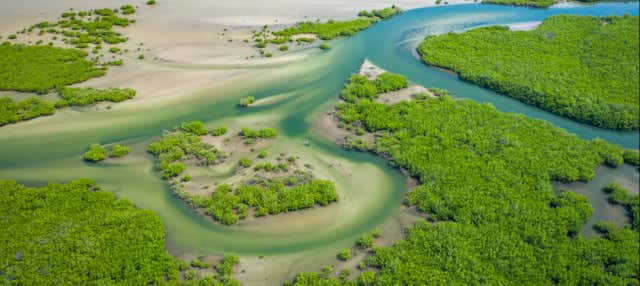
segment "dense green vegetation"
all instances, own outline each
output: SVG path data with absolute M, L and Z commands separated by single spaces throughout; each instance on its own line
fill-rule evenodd
M 104 75 L 106 70 L 105 65 L 122 65 L 122 60 L 108 62 L 101 67 L 96 65 L 97 61 L 86 60 L 88 53 L 79 50 L 58 48 L 50 45 L 30 45 L 12 44 L 8 42 L 0 45 L 0 90 L 11 90 L 43 94 L 57 89 L 63 99 L 55 103 L 55 107 L 59 108 L 67 106 L 83 106 L 100 101 L 108 101 L 117 102 L 131 98 L 135 95 L 135 91 L 130 89 L 110 89 L 104 90 L 73 88 L 65 88 L 66 86 Z M 126 38 L 118 38 L 120 34 L 111 30 L 114 25 L 125 26 L 134 21 L 124 18 L 120 18 L 114 14 L 119 10 L 100 9 L 94 11 L 66 12 L 62 15 L 62 19 L 55 23 L 41 22 L 31 26 L 24 32 L 29 33 L 34 30 L 39 30 L 38 36 L 47 33 L 60 34 L 65 37 L 64 41 L 69 44 L 73 44 L 80 48 L 86 47 L 89 42 L 96 45 L 94 52 L 99 51 L 102 41 L 113 44 L 126 41 Z M 30 98 L 17 103 L 8 98 L 3 98 L 0 102 L 0 126 L 42 116 L 55 114 L 54 104 L 35 98 Z M 132 6 L 126 5 L 121 8 L 123 13 L 131 13 Z M 110 48 L 115 51 L 120 50 L 116 47 Z
M 194 134 L 200 136 L 205 135 L 209 132 L 201 121 L 192 121 L 190 122 L 181 124 L 180 129 L 181 130 L 188 133 Z
M 75 106 L 84 106 L 103 101 L 116 102 L 120 102 L 135 97 L 136 91 L 128 88 L 126 89 L 110 88 L 106 89 L 82 88 L 61 88 L 59 93 L 63 99 L 57 102 L 56 103 L 56 107 Z
M 360 12 L 357 19 L 342 21 L 334 20 L 330 20 L 326 22 L 314 21 L 316 22 L 309 21 L 301 22 L 293 26 L 281 30 L 268 33 L 265 26 L 261 32 L 254 32 L 254 38 L 257 48 L 262 49 L 266 48 L 267 44 L 272 44 L 281 45 L 288 42 L 293 42 L 293 36 L 305 34 L 312 34 L 322 40 L 330 40 L 338 37 L 351 36 L 358 32 L 366 29 L 381 19 L 387 19 L 403 12 L 401 8 L 394 5 L 380 10 L 364 11 Z M 313 42 L 313 38 L 302 37 L 295 39 L 298 44 Z M 324 50 L 330 49 L 327 44 L 323 43 L 319 47 Z M 285 51 L 290 48 L 287 46 L 281 46 L 279 50 Z M 269 55 L 269 53 L 262 55 Z
M 256 216 L 286 212 L 312 207 L 316 205 L 325 205 L 338 199 L 333 182 L 324 180 L 314 179 L 311 174 L 298 170 L 289 175 L 267 178 L 258 176 L 235 187 L 224 185 L 219 185 L 211 195 L 198 195 L 185 192 L 180 182 L 173 182 L 172 187 L 177 196 L 188 202 L 195 208 L 203 209 L 205 213 L 224 224 L 235 224 L 238 220 L 246 217 L 250 208 L 254 208 Z M 213 131 L 207 130 L 201 121 L 193 121 L 188 123 L 184 123 L 173 131 L 164 133 L 161 139 L 149 145 L 148 152 L 153 153 L 158 160 L 157 166 L 163 173 L 164 178 L 168 179 L 179 176 L 186 168 L 184 160 L 196 160 L 198 165 L 210 165 L 223 161 L 225 153 L 206 143 L 202 142 L 201 136 L 211 133 L 220 135 L 227 132 L 225 127 L 219 127 Z M 246 141 L 261 138 L 273 138 L 278 134 L 274 128 L 266 128 L 258 130 L 244 128 L 239 133 Z M 288 172 L 291 164 L 295 163 L 295 157 L 290 157 L 285 162 L 277 164 L 261 163 L 255 165 L 254 171 L 276 172 Z M 239 160 L 238 165 L 242 168 L 250 168 L 253 164 L 252 160 L 246 157 Z M 181 182 L 188 182 L 192 178 L 187 175 L 182 178 Z M 258 158 L 265 158 L 268 154 L 264 151 L 259 154 Z
M 519 6 L 528 6 L 532 7 L 545 8 L 557 3 L 559 1 L 553 0 L 484 0 L 481 2 L 485 3 L 496 4 L 510 5 Z M 588 1 L 583 1 L 586 2 Z
M 239 106 L 243 107 L 247 107 L 251 104 L 255 102 L 255 97 L 253 96 L 247 96 L 249 97 L 244 97 L 240 99 Z
M 563 2 L 559 0 L 483 0 L 482 3 L 499 4 L 506 5 L 521 6 L 525 6 L 541 8 L 546 8 L 555 4 Z M 575 2 L 589 3 L 596 2 L 595 0 L 571 0 Z M 438 0 L 436 1 L 442 1 Z
M 341 249 L 337 256 L 338 259 L 345 261 L 349 260 L 351 257 L 351 250 L 349 249 Z
M 396 6 L 397 5 L 392 5 L 391 7 L 383 8 L 385 9 L 367 11 L 365 10 L 359 12 L 358 16 L 371 18 L 376 17 L 382 19 L 387 19 L 392 17 L 403 12 L 401 8 Z
M 46 93 L 55 88 L 60 88 L 75 83 L 82 82 L 94 77 L 102 76 L 106 73 L 103 68 L 96 67 L 94 63 L 86 60 L 87 54 L 81 51 L 70 49 L 65 49 L 48 46 L 29 46 L 17 44 L 4 44 L 0 46 L 0 90 L 13 90 L 27 92 Z
M 171 132 L 164 133 L 160 141 L 151 143 L 148 148 L 148 152 L 153 153 L 158 160 L 157 167 L 162 171 L 165 178 L 175 177 L 184 171 L 185 167 L 179 160 L 192 159 L 196 160 L 199 164 L 208 165 L 214 164 L 224 159 L 225 155 L 222 151 L 217 149 L 213 146 L 202 141 L 200 136 L 208 132 L 200 121 L 194 121 L 189 123 L 185 123 Z
M 402 75 L 385 72 L 374 79 L 373 83 L 377 89 L 377 93 L 382 93 L 400 90 L 408 87 L 408 80 Z
M 387 72 L 385 72 L 372 81 L 369 80 L 364 76 L 357 74 L 353 74 L 349 79 L 348 83 L 341 93 L 341 98 L 348 102 L 354 102 L 358 100 L 358 98 L 367 98 L 372 99 L 377 97 L 382 93 L 399 90 L 408 87 L 408 80 L 404 76 Z
M 92 162 L 98 162 L 103 160 L 106 159 L 107 153 L 105 148 L 99 144 L 95 143 L 90 145 L 88 151 L 84 153 L 84 160 Z
M 0 126 L 30 119 L 42 116 L 51 115 L 55 113 L 55 109 L 54 104 L 37 98 L 29 98 L 16 103 L 9 97 L 2 97 L 0 100 Z
M 338 200 L 334 183 L 330 181 L 315 179 L 308 173 L 301 171 L 297 171 L 290 175 L 282 178 L 256 179 L 245 183 L 234 189 L 228 185 L 219 185 L 212 194 L 208 196 L 193 195 L 182 190 L 177 186 L 176 192 L 179 197 L 185 200 L 197 208 L 202 208 L 215 219 L 226 225 L 234 224 L 240 219 L 246 218 L 250 208 L 255 209 L 255 216 L 273 215 L 312 207 L 317 204 L 323 206 Z
M 454 70 L 462 79 L 500 92 L 557 114 L 599 127 L 620 130 L 638 129 L 640 125 L 640 86 L 640 71 L 639 16 L 599 17 L 560 15 L 547 18 L 538 29 L 531 31 L 510 31 L 505 27 L 490 27 L 475 29 L 461 34 L 451 33 L 427 38 L 418 48 L 423 60 L 428 64 Z
M 636 231 L 640 232 L 640 195 L 632 195 L 628 190 L 620 187 L 617 183 L 613 182 L 607 185 L 604 189 L 605 192 L 609 194 L 609 201 L 612 203 L 624 206 L 627 210 L 631 219 L 631 225 Z
M 259 139 L 257 138 L 268 139 L 275 138 L 277 135 L 277 130 L 274 128 L 265 128 L 257 130 L 253 130 L 248 128 L 242 128 L 239 134 L 241 136 L 246 140 Z
M 296 25 L 276 31 L 269 31 L 266 25 L 259 31 L 255 30 L 252 33 L 252 38 L 255 43 L 255 46 L 263 57 L 273 57 L 272 53 L 265 50 L 269 44 L 279 45 L 279 50 L 283 52 L 289 50 L 289 46 L 284 44 L 296 42 L 298 45 L 315 42 L 316 38 L 301 36 L 307 34 L 312 34 L 316 37 L 322 40 L 330 40 L 339 37 L 346 37 L 354 35 L 358 32 L 366 29 L 382 19 L 390 18 L 402 12 L 401 8 L 394 5 L 380 10 L 364 11 L 360 12 L 359 17 L 355 19 L 346 21 L 330 20 L 326 22 L 315 21 L 306 21 L 298 23 Z M 327 43 L 320 43 L 319 48 L 323 50 L 331 49 Z M 249 42 L 249 39 L 245 39 L 244 42 Z
M 38 29 L 38 35 L 42 35 L 46 33 L 61 36 L 64 43 L 83 49 L 92 46 L 100 51 L 102 43 L 111 45 L 125 42 L 129 40 L 120 33 L 113 30 L 114 26 L 125 27 L 136 21 L 125 17 L 127 15 L 135 13 L 135 8 L 130 5 L 125 5 L 118 9 L 113 9 L 105 8 L 87 11 L 83 11 L 75 12 L 71 11 L 63 13 L 61 19 L 55 22 L 41 22 L 31 26 L 27 31 L 29 33 Z M 124 16 L 118 15 L 120 13 Z
M 112 146 L 110 151 L 109 152 L 109 156 L 113 158 L 118 158 L 123 157 L 129 154 L 130 152 L 130 147 L 125 145 L 114 144 L 116 145 Z
M 278 37 L 289 38 L 294 35 L 303 34 L 313 34 L 323 40 L 330 40 L 340 36 L 352 36 L 358 32 L 366 29 L 378 20 L 375 18 L 359 18 L 357 19 L 344 21 L 330 20 L 324 23 L 312 22 L 301 22 L 294 26 L 278 31 L 274 31 L 273 34 Z
M 0 278 L 8 285 L 235 285 L 241 284 L 231 276 L 239 260 L 237 255 L 227 253 L 219 263 L 214 264 L 215 268 L 198 275 L 186 262 L 172 258 L 164 249 L 164 229 L 159 218 L 152 211 L 136 209 L 129 201 L 116 199 L 112 193 L 101 190 L 96 183 L 88 179 L 82 179 L 63 184 L 53 183 L 40 188 L 28 188 L 10 180 L 0 180 L 0 211 L 3 215 L 0 221 Z
M 628 163 L 635 166 L 640 166 L 640 152 L 633 150 L 627 149 L 623 155 L 623 160 Z
M 253 163 L 251 159 L 247 158 L 241 158 L 239 161 L 238 165 L 244 168 L 246 168 L 250 167 Z
M 135 8 L 131 5 L 123 5 L 122 7 L 121 5 L 120 11 L 125 15 L 134 14 L 136 12 Z
M 565 181 L 590 180 L 595 176 L 595 169 L 603 163 L 614 166 L 623 162 L 625 150 L 602 140 L 584 140 L 546 122 L 527 118 L 523 115 L 500 112 L 489 104 L 479 104 L 469 100 L 454 100 L 447 96 L 402 102 L 390 105 L 375 102 L 366 96 L 338 105 L 338 115 L 344 124 L 359 126 L 376 133 L 376 141 L 369 148 L 419 179 L 420 185 L 408 193 L 406 203 L 428 214 L 429 222 L 421 222 L 409 230 L 407 238 L 385 248 L 374 247 L 372 256 L 367 259 L 367 265 L 378 269 L 377 275 L 367 274 L 366 280 L 372 285 L 542 285 L 553 284 L 576 285 L 638 285 L 640 240 L 639 233 L 628 227 L 620 228 L 607 224 L 598 224 L 597 229 L 603 236 L 587 239 L 579 232 L 593 210 L 586 197 L 568 191 L 558 193 L 552 188 L 551 180 Z M 339 285 L 339 280 L 305 272 L 296 278 L 295 285 Z M 362 276 L 349 283 L 357 286 Z M 368 245 L 368 236 L 363 244 Z
M 227 130 L 228 129 L 224 126 L 219 126 L 211 131 L 211 135 L 214 136 L 220 136 L 226 134 Z
M 96 102 L 103 101 L 119 102 L 131 98 L 135 95 L 135 91 L 131 89 L 117 89 L 113 88 L 104 90 L 100 90 L 89 88 L 62 88 L 60 94 L 63 98 L 54 103 L 34 97 L 25 99 L 16 103 L 11 98 L 7 97 L 0 98 L 0 126 L 8 124 L 31 119 L 42 116 L 53 115 L 56 108 L 62 108 L 68 106 L 85 106 Z
M 164 281 L 166 277 L 175 279 L 178 275 L 174 259 L 164 251 L 164 230 L 160 220 L 152 211 L 135 209 L 127 200 L 116 200 L 112 193 L 100 190 L 94 182 L 85 179 L 63 184 L 53 183 L 41 188 L 30 188 L 19 185 L 14 181 L 0 180 L 0 211 L 2 215 L 0 222 L 0 277 L 8 285 L 54 285 L 58 284 L 81 285 L 141 285 Z

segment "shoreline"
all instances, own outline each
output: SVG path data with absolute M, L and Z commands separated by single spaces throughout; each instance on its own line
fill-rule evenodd
M 45 6 L 13 0 L 0 2 L 0 34 L 4 37 L 42 21 L 53 21 L 68 9 L 79 10 L 107 7 L 117 7 L 130 3 L 137 7 L 137 12 L 130 17 L 137 21 L 128 27 L 116 29 L 131 40 L 117 46 L 134 52 L 125 58 L 125 64 L 120 67 L 112 67 L 105 76 L 86 81 L 76 86 L 111 87 L 132 87 L 139 92 L 132 102 L 151 97 L 177 96 L 199 91 L 204 86 L 220 80 L 226 81 L 257 66 L 277 65 L 300 61 L 309 57 L 314 51 L 306 51 L 307 46 L 295 47 L 287 53 L 274 52 L 274 57 L 264 58 L 260 56 L 251 39 L 252 33 L 263 25 L 270 25 L 269 29 L 280 28 L 302 21 L 335 19 L 342 20 L 356 18 L 359 11 L 388 7 L 389 3 L 379 0 L 361 4 L 345 0 L 335 0 L 335 4 L 318 0 L 302 3 L 291 0 L 285 0 L 278 7 L 257 1 L 219 4 L 201 0 L 193 0 L 188 4 L 160 1 L 152 7 L 138 1 L 108 0 L 101 3 L 81 3 L 70 0 L 62 0 L 55 5 Z M 406 10 L 436 6 L 435 1 L 401 0 L 395 4 Z M 141 61 L 134 57 L 139 46 L 146 59 Z M 462 0 L 453 0 L 450 5 L 471 2 Z M 29 36 L 19 36 L 17 42 L 29 40 Z M 287 6 L 287 11 L 277 8 Z M 47 34 L 44 39 L 49 40 Z

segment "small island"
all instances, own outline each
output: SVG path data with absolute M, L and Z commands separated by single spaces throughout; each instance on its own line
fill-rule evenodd
M 109 50 L 113 53 L 124 54 L 115 45 L 129 40 L 120 33 L 113 30 L 114 27 L 125 27 L 136 21 L 126 16 L 136 12 L 132 5 L 125 5 L 116 10 L 107 8 L 85 11 L 63 13 L 57 22 L 46 21 L 35 24 L 20 33 L 29 36 L 32 32 L 36 38 L 52 35 L 54 40 L 45 45 L 41 39 L 35 45 L 20 43 L 18 36 L 10 37 L 15 43 L 7 41 L 0 45 L 0 91 L 16 91 L 41 95 L 56 92 L 59 99 L 55 101 L 50 101 L 37 97 L 27 97 L 17 102 L 9 97 L 0 97 L 0 126 L 54 114 L 56 109 L 72 106 L 85 106 L 104 101 L 119 102 L 133 98 L 136 94 L 136 90 L 115 88 L 101 89 L 68 87 L 74 84 L 105 75 L 108 67 L 122 65 L 122 59 L 107 61 L 100 61 L 98 56 L 89 59 L 89 53 L 82 50 L 93 46 L 92 55 L 100 54 L 104 45 L 111 45 Z M 71 46 L 74 48 L 66 48 L 61 46 Z
M 156 157 L 158 169 L 162 171 L 163 178 L 169 181 L 175 194 L 199 212 L 210 216 L 217 221 L 226 225 L 234 224 L 250 215 L 258 217 L 305 209 L 318 205 L 325 206 L 339 199 L 333 182 L 314 178 L 310 169 L 299 162 L 297 157 L 281 154 L 272 157 L 264 150 L 256 153 L 255 148 L 266 148 L 277 135 L 277 131 L 272 128 L 256 129 L 243 128 L 237 133 L 222 139 L 226 133 L 226 127 L 219 127 L 212 130 L 206 129 L 201 121 L 192 121 L 164 134 L 160 140 L 149 145 L 148 151 Z M 215 176 L 207 175 L 209 168 L 214 168 L 234 164 L 233 173 L 222 180 L 216 180 Z M 254 153 L 255 159 L 249 158 Z M 274 157 L 276 161 L 267 160 Z

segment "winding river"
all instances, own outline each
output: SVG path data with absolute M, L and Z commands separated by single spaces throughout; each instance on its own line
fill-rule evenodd
M 460 5 L 417 9 L 378 24 L 354 37 L 333 41 L 330 52 L 314 52 L 305 60 L 268 67 L 253 67 L 255 72 L 240 76 L 236 81 L 214 90 L 205 90 L 176 98 L 145 99 L 98 110 L 68 109 L 54 116 L 3 127 L 0 131 L 0 178 L 12 178 L 26 184 L 40 185 L 50 181 L 65 181 L 80 177 L 92 177 L 107 189 L 143 208 L 155 211 L 165 223 L 168 249 L 175 255 L 233 252 L 255 258 L 251 265 L 259 271 L 287 275 L 303 270 L 313 270 L 333 259 L 339 248 L 350 246 L 356 238 L 372 228 L 381 227 L 390 240 L 399 238 L 401 228 L 416 219 L 416 215 L 400 207 L 407 185 L 399 171 L 388 166 L 385 161 L 370 154 L 343 151 L 341 147 L 327 141 L 313 126 L 313 122 L 333 105 L 346 78 L 358 69 L 365 57 L 386 70 L 406 75 L 412 81 L 425 86 L 436 86 L 450 90 L 455 96 L 494 104 L 499 110 L 519 113 L 545 120 L 587 139 L 598 137 L 625 147 L 638 149 L 639 133 L 609 131 L 576 123 L 482 88 L 461 81 L 453 75 L 425 66 L 415 56 L 415 46 L 427 35 L 467 29 L 487 25 L 538 22 L 551 15 L 566 13 L 587 15 L 638 14 L 638 2 L 589 5 L 563 5 L 545 9 L 484 5 Z M 342 201 L 328 207 L 250 221 L 231 227 L 221 226 L 197 215 L 183 203 L 172 196 L 166 184 L 154 170 L 152 158 L 145 152 L 146 146 L 164 130 L 193 119 L 203 120 L 210 128 L 222 123 L 232 129 L 247 126 L 260 127 L 275 126 L 282 132 L 271 151 L 297 154 L 336 182 Z M 125 159 L 101 164 L 87 164 L 80 158 L 87 145 L 96 142 L 107 144 L 117 142 L 132 145 L 132 154 Z M 251 109 L 236 108 L 239 97 L 252 95 L 259 99 L 273 98 L 265 104 Z M 256 257 L 263 255 L 277 264 L 286 262 L 287 267 L 261 265 Z M 183 69 L 226 68 L 202 65 L 183 65 Z M 621 176 L 637 176 L 637 171 L 624 171 Z M 310 147 L 303 144 L 305 139 L 310 140 Z

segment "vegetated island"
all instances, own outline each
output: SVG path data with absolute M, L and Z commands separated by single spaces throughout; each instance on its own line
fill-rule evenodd
M 627 211 L 631 221 L 632 228 L 639 232 L 640 232 L 640 196 L 637 194 L 633 195 L 626 189 L 621 187 L 615 182 L 611 182 L 602 190 L 609 194 L 608 202 L 615 204 L 623 206 Z
M 495 4 L 507 5 L 520 6 L 524 6 L 540 8 L 547 8 L 555 4 L 560 3 L 565 1 L 557 0 L 483 0 L 482 3 Z M 601 2 L 596 0 L 572 0 L 566 2 L 571 2 L 588 3 Z M 607 2 L 606 0 L 602 2 Z
M 89 60 L 87 52 L 75 49 L 55 47 L 53 41 L 58 40 L 58 36 L 62 37 L 61 44 L 72 45 L 76 48 L 83 49 L 93 45 L 92 54 L 99 54 L 104 44 L 111 44 L 110 51 L 121 51 L 115 45 L 129 40 L 111 29 L 115 26 L 125 27 L 136 21 L 123 16 L 135 13 L 135 9 L 130 5 L 125 5 L 118 9 L 100 9 L 76 12 L 65 12 L 57 22 L 40 22 L 18 33 L 28 35 L 37 31 L 38 38 L 49 34 L 54 35 L 46 46 L 41 39 L 34 45 L 6 42 L 0 44 L 0 91 L 15 91 L 45 94 L 55 90 L 61 99 L 55 102 L 48 101 L 37 97 L 29 97 L 17 102 L 9 97 L 0 97 L 0 126 L 17 122 L 54 114 L 56 108 L 71 106 L 85 106 L 102 101 L 119 102 L 133 98 L 137 92 L 131 89 L 110 88 L 106 89 L 82 88 L 71 88 L 67 86 L 105 75 L 108 67 L 122 65 L 122 60 L 108 61 L 100 61 L 101 54 Z
M 254 31 L 252 38 L 255 43 L 255 47 L 258 48 L 263 56 L 270 56 L 270 53 L 265 53 L 265 49 L 268 44 L 281 45 L 278 50 L 283 51 L 290 50 L 286 43 L 291 43 L 295 41 L 298 45 L 315 42 L 318 39 L 326 41 L 339 37 L 348 37 L 368 28 L 373 24 L 381 20 L 390 18 L 403 12 L 400 7 L 393 5 L 393 6 L 378 10 L 364 11 L 359 12 L 357 19 L 341 21 L 337 20 L 330 20 L 326 22 L 314 21 L 316 22 L 308 21 L 300 22 L 293 26 L 276 31 L 268 31 L 265 25 L 261 31 Z M 323 43 L 318 47 L 326 51 L 330 48 L 328 44 Z
M 88 149 L 84 154 L 83 157 L 85 161 L 94 162 L 104 161 L 107 157 L 112 158 L 120 158 L 125 156 L 130 153 L 130 147 L 125 145 L 115 144 L 111 146 L 109 151 L 107 151 L 107 148 L 97 143 L 90 145 Z
M 497 26 L 474 29 L 463 33 L 452 33 L 427 37 L 420 45 L 418 50 L 424 62 L 430 65 L 449 69 L 459 74 L 461 79 L 480 85 L 557 114 L 598 127 L 617 130 L 637 130 L 640 126 L 640 72 L 639 16 L 619 16 L 602 17 L 559 15 L 547 18 L 537 29 L 530 31 L 511 31 L 506 27 Z
M 171 187 L 175 194 L 199 212 L 208 215 L 223 224 L 230 225 L 248 217 L 250 212 L 257 217 L 310 208 L 316 205 L 325 206 L 339 199 L 333 182 L 314 178 L 310 171 L 302 167 L 297 157 L 280 154 L 274 163 L 267 161 L 269 154 L 263 150 L 258 153 L 254 148 L 264 148 L 267 140 L 277 137 L 277 131 L 272 128 L 253 130 L 244 127 L 238 134 L 225 138 L 220 138 L 228 131 L 223 127 L 208 131 L 200 120 L 182 124 L 174 130 L 163 134 L 160 140 L 151 144 L 147 150 L 158 159 L 157 166 L 163 173 L 163 177 L 171 183 Z M 220 184 L 210 174 L 210 166 L 221 165 L 226 161 L 231 165 L 233 174 Z M 216 146 L 224 146 L 228 150 L 217 149 Z M 257 153 L 253 159 L 248 156 Z
M 381 94 L 373 87 L 375 81 L 355 75 L 350 78 L 341 95 L 342 101 L 336 105 L 337 115 L 346 130 L 348 125 L 352 130 L 363 129 L 372 140 L 372 144 L 358 147 L 380 155 L 418 179 L 420 184 L 407 194 L 406 203 L 425 213 L 428 219 L 409 229 L 406 239 L 398 241 L 391 247 L 374 247 L 365 265 L 376 269 L 366 271 L 350 281 L 333 277 L 330 273 L 300 273 L 291 284 L 296 285 L 448 285 L 587 284 L 632 285 L 638 283 L 640 236 L 637 230 L 628 225 L 621 228 L 609 223 L 599 223 L 597 229 L 602 237 L 587 239 L 580 234 L 581 227 L 594 211 L 586 197 L 572 192 L 555 192 L 550 180 L 564 181 L 589 180 L 595 176 L 595 169 L 603 164 L 615 167 L 625 162 L 638 165 L 640 153 L 599 140 L 584 140 L 544 121 L 528 118 L 523 115 L 501 112 L 490 104 L 480 104 L 466 99 L 456 100 L 441 92 L 438 97 L 416 97 L 393 104 L 377 101 Z M 621 199 L 627 205 L 630 199 Z
M 164 228 L 159 217 L 151 211 L 136 209 L 128 200 L 115 198 L 112 192 L 101 190 L 96 183 L 88 179 L 81 179 L 64 184 L 54 183 L 38 188 L 25 187 L 11 180 L 0 180 L 0 209 L 2 216 L 0 223 L 0 277 L 9 285 L 55 285 L 59 284 L 82 285 L 92 284 L 117 285 L 241 285 L 232 276 L 234 267 L 238 262 L 238 257 L 232 254 L 226 255 L 215 265 L 195 259 L 190 263 L 174 258 L 165 251 L 165 237 Z

